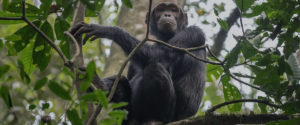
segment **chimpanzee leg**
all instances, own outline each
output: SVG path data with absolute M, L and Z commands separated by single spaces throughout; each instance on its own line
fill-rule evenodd
M 131 91 L 131 89 L 128 80 L 123 76 L 122 75 L 119 82 L 115 93 L 111 101 L 112 102 L 126 102 L 130 103 Z M 100 88 L 104 91 L 110 91 L 116 78 L 116 76 L 107 77 L 101 80 L 96 74 L 93 79 L 93 85 L 94 83 L 95 87 Z
M 159 63 L 152 63 L 146 67 L 145 68 L 141 79 L 133 82 L 140 82 L 138 83 L 130 83 L 134 85 L 133 87 L 132 85 L 132 98 L 131 103 L 133 108 L 132 109 L 134 117 L 139 121 L 143 123 L 143 122 L 154 121 L 160 121 L 165 123 L 170 121 L 174 113 L 175 104 L 176 100 L 175 90 L 174 89 L 172 80 L 170 75 L 168 71 Z

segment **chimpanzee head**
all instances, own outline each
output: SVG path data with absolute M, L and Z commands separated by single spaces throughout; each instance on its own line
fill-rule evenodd
M 165 41 L 171 38 L 179 31 L 183 29 L 187 26 L 187 17 L 186 13 L 184 13 L 183 9 L 178 5 L 177 0 L 154 0 L 153 2 L 153 6 L 151 10 L 150 30 L 151 34 L 155 35 L 158 39 L 165 40 Z M 146 22 L 147 23 L 149 16 L 150 15 L 147 15 Z

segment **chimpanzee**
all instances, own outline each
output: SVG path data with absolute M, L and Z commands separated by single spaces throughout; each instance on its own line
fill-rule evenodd
M 119 83 L 117 91 L 112 100 L 113 102 L 126 101 L 130 104 L 127 108 L 129 112 L 128 120 L 134 120 L 138 122 L 138 124 L 146 124 L 153 122 L 167 123 L 173 121 L 180 120 L 194 115 L 198 109 L 204 92 L 206 72 L 206 64 L 197 60 L 183 52 L 173 49 L 157 43 L 151 45 L 146 43 L 137 51 L 131 59 L 127 79 L 124 76 Z M 146 23 L 150 18 L 150 33 L 160 40 L 174 46 L 186 48 L 200 46 L 205 44 L 205 37 L 201 29 L 196 26 L 191 26 L 187 27 L 187 17 L 182 8 L 178 5 L 176 0 L 155 0 L 151 12 L 151 19 L 147 14 Z M 71 31 L 75 37 L 81 36 L 84 32 L 86 35 L 83 42 L 92 37 L 91 41 L 100 38 L 107 38 L 112 40 L 118 44 L 123 50 L 128 55 L 140 41 L 131 36 L 130 34 L 118 27 L 105 26 L 93 24 L 87 24 L 82 22 L 76 25 Z M 108 78 L 104 78 L 100 83 L 105 83 L 101 85 L 96 85 L 105 90 L 110 90 L 113 83 L 116 77 L 114 76 Z M 191 52 L 204 60 L 206 57 L 206 51 L 202 49 Z M 101 79 L 94 77 L 93 83 L 96 83 Z

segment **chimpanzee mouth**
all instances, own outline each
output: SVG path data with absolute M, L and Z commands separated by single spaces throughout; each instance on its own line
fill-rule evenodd
M 165 24 L 169 24 L 174 25 L 174 22 L 166 21 L 162 23 Z

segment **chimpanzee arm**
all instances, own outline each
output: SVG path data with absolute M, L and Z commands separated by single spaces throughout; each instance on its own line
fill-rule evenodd
M 187 48 L 200 46 L 205 44 L 205 36 L 201 29 L 199 27 L 195 26 L 191 26 L 186 28 L 181 31 L 180 31 L 172 38 L 167 42 L 170 43 L 172 45 L 179 47 Z
M 73 29 L 72 27 L 71 33 L 73 33 L 75 37 L 76 37 L 80 36 L 85 33 L 86 35 L 83 41 L 84 44 L 89 38 L 93 38 L 90 40 L 92 41 L 98 38 L 107 38 L 112 40 L 118 44 L 123 50 L 127 55 L 136 47 L 139 42 L 138 40 L 133 37 L 127 32 L 120 28 L 119 27 L 105 26 L 94 24 L 87 24 L 83 22 L 82 22 L 75 25 Z M 151 53 L 151 49 L 154 49 L 148 45 L 144 44 L 135 54 L 133 58 L 134 58 L 135 61 L 140 62 L 148 62 L 145 60 L 148 60 Z

